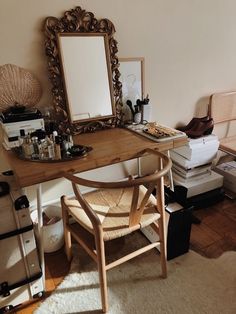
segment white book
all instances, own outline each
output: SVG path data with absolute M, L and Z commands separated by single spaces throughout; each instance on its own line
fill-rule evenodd
M 175 185 L 179 185 L 185 187 L 187 190 L 187 198 L 210 191 L 215 189 L 220 188 L 223 186 L 223 176 L 213 171 L 211 171 L 210 175 L 204 177 L 198 180 L 192 180 L 185 182 L 178 180 L 178 178 L 172 178 L 174 179 L 174 183 Z
M 196 182 L 211 175 L 211 170 L 208 171 L 188 178 L 185 178 L 173 171 L 173 178 L 175 182 L 187 183 L 192 182 Z
M 217 135 L 213 134 L 211 134 L 209 135 L 204 136 L 194 139 L 190 139 L 189 137 L 189 140 L 187 144 L 186 145 L 190 147 L 193 147 L 198 144 L 207 144 L 208 142 L 217 141 L 218 139 Z
M 190 160 L 192 160 L 198 158 L 203 154 L 210 156 L 211 156 L 215 155 L 218 150 L 219 146 L 219 141 L 217 136 L 213 135 L 208 136 L 197 139 L 189 139 L 188 143 L 180 147 L 176 148 L 173 149 L 173 151 L 186 158 Z
M 188 159 L 182 156 L 175 152 L 176 151 L 171 150 L 170 153 L 171 158 L 173 161 L 174 162 L 186 169 L 190 169 L 196 167 L 210 163 L 215 159 L 217 153 L 216 153 L 213 155 L 202 154 L 198 156 L 198 157 L 191 160 Z
M 209 157 L 213 156 L 217 153 L 219 146 L 219 142 L 217 141 L 213 141 L 215 142 L 208 144 L 210 145 L 200 145 L 195 149 L 190 148 L 186 149 L 184 149 L 185 147 L 183 146 L 183 149 L 180 147 L 173 149 L 173 151 L 186 158 L 189 160 L 195 160 L 202 156 L 203 154 L 209 156 Z
M 181 166 L 175 163 L 174 162 L 172 168 L 173 172 L 174 172 L 184 178 L 189 178 L 200 175 L 201 174 L 208 173 L 211 169 L 212 165 L 211 163 L 204 165 L 189 169 L 182 168 Z

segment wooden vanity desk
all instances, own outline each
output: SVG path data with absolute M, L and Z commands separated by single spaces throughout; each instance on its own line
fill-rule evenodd
M 93 150 L 89 152 L 87 156 L 77 160 L 51 163 L 45 163 L 21 160 L 12 151 L 4 151 L 3 153 L 9 163 L 19 185 L 22 188 L 36 184 L 37 190 L 37 202 L 38 220 L 39 238 L 42 239 L 42 227 L 43 223 L 42 218 L 42 209 L 43 205 L 42 198 L 42 192 L 41 183 L 51 180 L 59 178 L 62 176 L 62 171 L 72 171 L 76 173 L 82 172 L 110 165 L 139 157 L 138 154 L 142 149 L 148 148 L 152 148 L 159 151 L 167 151 L 175 147 L 183 146 L 187 142 L 187 138 L 180 138 L 172 139 L 159 143 L 137 134 L 127 129 L 121 128 L 114 128 L 94 132 L 96 133 L 88 133 L 74 136 L 74 143 L 88 146 L 92 146 Z M 40 255 L 41 266 L 44 278 L 45 278 L 44 254 L 42 241 L 39 241 L 40 245 L 39 249 Z
M 61 171 L 72 171 L 75 173 L 86 171 L 110 165 L 138 157 L 138 153 L 139 151 L 148 147 L 161 151 L 166 151 L 176 147 L 184 145 L 188 140 L 185 138 L 181 138 L 158 143 L 141 136 L 129 130 L 121 128 L 115 128 L 94 132 L 96 133 L 88 133 L 74 136 L 74 143 L 93 147 L 86 157 L 71 161 L 48 163 L 44 163 L 21 160 L 12 152 L 6 150 L 4 153 L 15 175 L 20 187 L 22 188 L 36 184 L 38 184 L 61 177 Z

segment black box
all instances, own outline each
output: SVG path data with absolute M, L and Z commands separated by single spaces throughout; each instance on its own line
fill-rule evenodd
M 183 254 L 187 253 L 189 249 L 190 239 L 192 220 L 192 207 L 188 208 L 183 208 L 180 204 L 176 202 L 171 202 L 166 207 L 166 217 L 167 239 L 167 261 L 172 259 Z M 156 232 L 152 225 L 150 225 L 140 230 L 144 235 L 152 242 L 159 240 L 159 236 Z
M 166 196 L 174 200 L 180 204 L 184 207 L 188 207 L 193 206 L 195 210 L 196 209 L 208 207 L 220 202 L 224 199 L 225 194 L 223 189 L 221 188 L 214 189 L 207 192 L 206 192 L 187 198 L 187 189 L 183 186 L 175 186 L 174 192 L 171 191 L 166 189 Z
M 169 213 L 169 219 L 167 231 L 167 261 L 181 255 L 187 253 L 189 249 L 190 239 L 192 220 L 192 208 L 184 208 L 177 203 L 170 203 L 166 208 L 167 213 Z

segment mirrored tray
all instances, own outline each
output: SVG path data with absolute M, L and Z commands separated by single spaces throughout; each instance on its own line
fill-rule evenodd
M 34 157 L 32 156 L 31 158 L 27 157 L 24 155 L 21 147 L 16 147 L 12 148 L 12 151 L 16 154 L 19 159 L 24 160 L 35 162 L 48 163 L 64 162 L 69 161 L 80 159 L 81 159 L 88 155 L 88 154 L 93 148 L 89 146 L 79 145 L 75 145 L 65 154 L 62 155 L 64 156 L 60 159 L 41 159 L 38 157 Z

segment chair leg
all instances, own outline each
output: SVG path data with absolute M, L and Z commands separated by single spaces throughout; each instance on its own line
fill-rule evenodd
M 164 228 L 162 219 L 159 219 L 159 225 L 160 235 L 159 233 L 160 241 L 160 254 L 161 262 L 162 276 L 163 278 L 167 278 L 167 270 L 166 253 L 165 236 L 163 230 Z
M 61 199 L 62 215 L 63 221 L 64 233 L 65 247 L 65 251 L 68 261 L 70 262 L 72 258 L 72 254 L 71 237 L 71 232 L 69 232 L 67 228 L 67 224 L 69 224 L 69 216 L 68 212 L 64 203 L 63 196 Z
M 158 181 L 157 186 L 157 204 L 159 212 L 161 216 L 158 221 L 159 227 L 160 248 L 161 267 L 162 271 L 162 277 L 165 278 L 167 277 L 167 264 L 166 259 L 167 261 L 166 246 L 166 233 L 165 214 L 165 207 L 164 188 L 164 181 L 163 177 Z
M 102 239 L 100 238 L 101 239 L 96 239 L 96 244 L 97 256 L 98 260 L 97 260 L 99 276 L 100 286 L 101 297 L 102 305 L 102 309 L 103 313 L 106 313 L 108 310 L 108 303 L 107 284 L 107 279 L 105 265 L 105 252 L 104 243 Z

